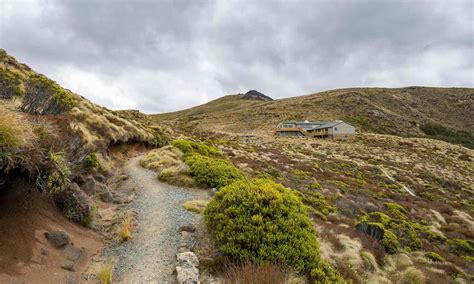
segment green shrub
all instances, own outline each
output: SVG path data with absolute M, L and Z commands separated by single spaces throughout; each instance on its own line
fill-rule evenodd
M 240 180 L 222 188 L 214 196 L 205 210 L 205 218 L 206 224 L 210 231 L 216 238 L 219 249 L 234 261 L 243 262 L 250 261 L 257 264 L 269 262 L 291 267 L 297 271 L 308 271 L 317 267 L 319 260 L 319 244 L 317 240 L 315 230 L 307 214 L 306 208 L 298 197 L 289 189 L 280 184 L 264 179 L 254 179 L 252 180 Z
M 92 172 L 97 171 L 100 167 L 100 163 L 96 153 L 92 153 L 85 157 L 83 164 L 84 165 L 84 169 L 88 172 Z
M 301 194 L 301 198 L 302 198 L 304 204 L 311 207 L 322 214 L 323 216 L 327 216 L 328 214 L 336 211 L 336 207 L 330 205 L 326 199 L 321 193 L 317 192 L 310 192 L 305 194 Z
M 426 257 L 432 261 L 435 262 L 443 262 L 444 260 L 444 258 L 440 255 L 434 252 L 429 252 L 425 254 L 425 258 Z
M 177 148 L 183 152 L 185 154 L 191 153 L 193 150 L 193 148 L 191 144 L 191 141 L 179 139 L 172 142 L 172 146 L 176 147 Z
M 474 250 L 471 246 L 468 241 L 461 239 L 449 239 L 448 241 L 448 245 L 450 246 L 453 251 L 463 253 L 473 253 L 474 251 Z
M 50 151 L 48 158 L 48 167 L 46 176 L 44 178 L 46 182 L 48 189 L 53 192 L 57 192 L 61 191 L 62 187 L 70 182 L 69 178 L 71 173 L 66 160 L 63 153 L 59 152 L 54 152 Z
M 384 231 L 384 235 L 381 241 L 381 243 L 386 251 L 391 254 L 394 254 L 398 252 L 400 248 L 400 245 L 397 239 L 397 238 L 393 232 L 389 230 Z
M 77 102 L 75 97 L 71 92 L 60 87 L 57 83 L 42 75 L 38 74 L 34 74 L 29 77 L 26 85 L 24 98 L 21 107 L 23 111 L 31 113 L 44 114 L 59 114 L 68 111 L 74 107 Z
M 229 161 L 207 157 L 198 154 L 194 154 L 186 157 L 184 162 L 190 166 L 189 173 L 198 184 L 204 185 L 215 188 L 219 188 L 228 185 L 237 180 L 241 180 L 245 178 L 244 174 Z
M 332 268 L 328 262 L 324 260 L 325 261 L 321 261 L 319 267 L 315 268 L 310 271 L 310 276 L 311 280 L 315 283 L 346 283 L 339 273 Z
M 474 150 L 474 137 L 472 134 L 465 131 L 457 131 L 448 129 L 441 125 L 433 123 L 426 123 L 422 125 L 421 124 L 420 128 L 425 134 L 431 138 L 445 141 L 450 143 L 459 144 Z
M 24 94 L 24 90 L 21 79 L 19 74 L 13 72 L 6 68 L 0 68 L 0 99 L 11 99 L 18 96 L 22 96 Z

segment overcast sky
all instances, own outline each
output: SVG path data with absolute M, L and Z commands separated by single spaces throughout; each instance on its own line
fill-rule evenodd
M 71 90 L 97 103 L 114 109 L 133 108 L 149 113 L 167 112 L 190 107 L 226 95 L 255 89 L 274 98 L 296 96 L 334 88 L 361 86 L 399 87 L 414 85 L 473 87 L 474 76 L 473 15 L 473 1 L 334 1 L 260 1 L 253 0 L 229 1 L 124 1 L 50 1 L 0 0 L 0 47 L 37 71 L 45 74 Z

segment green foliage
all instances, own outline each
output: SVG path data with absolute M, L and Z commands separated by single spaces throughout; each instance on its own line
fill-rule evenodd
M 327 261 L 323 260 L 324 261 L 321 261 L 318 267 L 311 270 L 310 273 L 310 277 L 313 283 L 346 283 L 342 277 L 338 272 L 333 269 Z
M 197 183 L 218 189 L 224 186 L 228 185 L 237 180 L 241 180 L 245 178 L 244 174 L 229 161 L 225 160 L 212 158 L 197 154 L 187 155 L 184 162 L 190 166 L 189 173 L 195 180 Z
M 447 243 L 454 252 L 463 253 L 474 253 L 474 250 L 467 240 L 459 239 L 449 239 Z
M 330 205 L 326 199 L 321 193 L 317 192 L 310 192 L 305 194 L 301 194 L 300 198 L 301 197 L 304 204 L 312 208 L 318 212 L 322 214 L 324 220 L 326 219 L 325 217 L 330 213 L 336 211 L 336 207 Z M 319 215 L 321 214 L 316 214 Z
M 460 144 L 471 149 L 474 149 L 474 135 L 465 131 L 456 131 L 448 129 L 441 125 L 434 123 L 426 123 L 422 125 L 421 124 L 420 128 L 425 134 L 432 138 L 445 141 L 451 143 L 456 144 Z
M 193 150 L 193 148 L 191 144 L 191 141 L 180 139 L 172 142 L 172 146 L 176 147 L 177 148 L 183 152 L 185 154 L 191 153 Z
M 100 169 L 100 163 L 96 153 L 92 153 L 85 157 L 83 164 L 84 168 L 87 172 L 94 172 Z
M 310 172 L 298 169 L 293 169 L 289 172 L 291 172 L 291 174 L 300 179 L 306 180 L 307 179 L 311 178 L 311 174 Z
M 15 97 L 24 95 L 24 90 L 21 79 L 19 74 L 11 71 L 7 68 L 0 68 L 0 99 L 10 99 Z
M 200 142 L 196 142 L 182 139 L 179 139 L 172 142 L 173 146 L 179 149 L 185 154 L 197 153 L 204 156 L 214 156 L 220 154 L 220 153 L 219 149 L 214 146 L 205 144 Z
M 21 109 L 26 112 L 41 114 L 59 114 L 68 111 L 74 107 L 77 103 L 76 99 L 72 93 L 62 88 L 55 82 L 40 74 L 34 74 L 29 77 L 26 85 L 25 94 L 22 104 Z
M 421 240 L 417 233 L 425 227 L 411 221 L 405 214 L 407 213 L 406 209 L 395 203 L 385 203 L 386 212 L 387 214 L 380 212 L 373 212 L 362 217 L 356 225 L 356 230 L 370 235 L 380 241 L 388 253 L 393 253 L 401 247 L 413 250 L 417 250 L 421 248 Z
M 59 192 L 64 184 L 69 183 L 69 178 L 71 174 L 70 170 L 64 157 L 64 154 L 60 152 L 54 152 L 50 151 L 48 158 L 48 173 L 45 177 L 46 183 L 50 191 L 55 192 Z
M 440 255 L 434 252 L 429 252 L 425 254 L 425 258 L 426 257 L 432 261 L 435 262 L 443 262 L 444 260 L 444 258 Z
M 389 230 L 384 231 L 384 235 L 381 241 L 381 243 L 384 247 L 384 248 L 388 253 L 393 254 L 397 253 L 400 248 L 400 245 L 397 239 L 397 238 L 393 232 Z
M 32 132 L 27 121 L 20 120 L 18 115 L 0 105 L 0 170 L 7 172 L 17 166 L 17 163 L 25 157 L 22 151 L 32 138 Z
M 266 262 L 276 263 L 291 267 L 297 271 L 308 271 L 317 267 L 319 260 L 319 246 L 314 228 L 307 214 L 306 208 L 298 197 L 289 189 L 268 179 L 239 180 L 223 188 L 216 193 L 205 210 L 205 218 L 206 224 L 210 231 L 216 238 L 220 250 L 234 260 L 241 262 L 250 261 L 258 264 Z
M 346 115 L 343 120 L 348 123 L 362 130 L 367 131 L 373 132 L 375 131 L 370 122 L 370 121 L 367 120 L 367 118 L 359 116 L 356 116 Z

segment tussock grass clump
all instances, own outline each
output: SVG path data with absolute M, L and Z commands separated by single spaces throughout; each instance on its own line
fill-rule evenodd
M 31 143 L 34 138 L 33 130 L 29 122 L 21 118 L 19 114 L 15 113 L 0 105 L 0 169 L 7 172 L 17 166 L 17 163 L 24 159 L 25 152 L 25 148 L 32 147 Z
M 190 166 L 189 172 L 196 182 L 199 184 L 219 189 L 236 181 L 245 179 L 245 177 L 241 170 L 234 166 L 230 161 L 208 157 L 197 154 L 187 155 L 185 159 L 185 163 Z
M 97 267 L 96 276 L 99 281 L 99 283 L 104 284 L 112 284 L 113 282 L 113 272 L 114 264 L 111 262 L 105 262 L 107 263 L 102 263 Z
M 158 178 L 162 181 L 172 184 L 183 186 L 191 187 L 195 185 L 194 179 L 189 176 L 189 166 L 184 163 L 181 159 L 183 155 L 182 151 L 172 146 L 167 146 L 153 150 L 146 155 L 140 162 L 143 167 L 154 170 L 154 171 L 158 172 Z
M 2 67 L 0 70 L 0 99 L 11 99 L 15 97 L 24 95 L 24 89 L 20 75 L 18 73 L 14 72 L 7 68 Z
M 397 283 L 410 284 L 421 284 L 425 283 L 425 278 L 422 272 L 419 270 L 413 267 L 409 267 L 401 273 L 399 282 Z
M 318 266 L 319 260 L 319 245 L 314 228 L 307 214 L 306 208 L 298 197 L 289 189 L 270 180 L 259 179 L 240 180 L 222 188 L 216 193 L 206 208 L 205 217 L 206 224 L 210 231 L 216 238 L 220 250 L 233 260 L 239 262 L 250 262 L 260 264 L 267 262 L 276 263 L 292 268 L 296 271 L 308 271 Z
M 205 209 L 209 201 L 205 200 L 193 200 L 191 201 L 186 201 L 183 205 L 183 206 L 186 210 L 200 214 L 200 213 L 204 212 Z
M 425 258 L 426 257 L 430 260 L 434 262 L 443 262 L 444 260 L 444 258 L 440 255 L 434 252 L 429 252 L 425 254 Z

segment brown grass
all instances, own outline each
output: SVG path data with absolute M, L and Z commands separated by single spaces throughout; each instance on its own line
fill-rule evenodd
M 209 201 L 205 200 L 193 200 L 191 201 L 186 201 L 183 205 L 183 206 L 186 210 L 200 214 L 200 213 L 204 212 L 205 209 Z
M 296 275 L 274 264 L 265 264 L 259 265 L 253 264 L 247 263 L 249 264 L 237 265 L 230 265 L 224 274 L 224 283 L 229 284 L 264 284 L 287 283 L 305 283 L 303 278 L 295 276 Z

